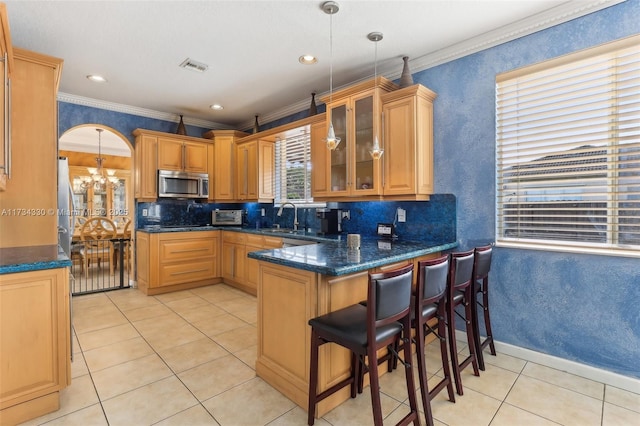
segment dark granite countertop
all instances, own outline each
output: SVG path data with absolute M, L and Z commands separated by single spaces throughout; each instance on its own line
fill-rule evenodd
M 44 245 L 40 246 L 12 247 L 0 249 L 0 274 L 3 274 L 60 268 L 71 266 L 71 261 L 57 245 Z
M 326 241 L 321 244 L 317 244 L 269 250 L 250 252 L 248 257 L 285 266 L 319 273 L 324 275 L 337 276 L 368 270 L 380 266 L 437 252 L 445 251 L 457 247 L 457 242 L 401 241 L 390 241 L 364 238 L 361 242 L 361 249 L 348 251 L 345 240 L 335 241 Z

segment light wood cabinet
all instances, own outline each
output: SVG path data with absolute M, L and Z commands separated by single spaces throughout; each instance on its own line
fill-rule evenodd
M 0 121 L 0 134 L 3 142 L 0 146 L 0 191 L 6 190 L 8 168 L 10 165 L 10 147 L 11 135 L 9 134 L 10 124 L 10 85 L 11 73 L 13 66 L 13 52 L 5 4 L 1 2 L 0 7 L 0 77 L 2 81 L 0 88 L 0 109 L 3 118 Z
M 331 102 L 327 104 L 326 133 L 332 121 L 336 136 L 341 138 L 340 144 L 324 158 L 312 159 L 314 163 L 314 173 L 324 174 L 326 181 L 318 187 L 328 187 L 332 199 L 343 197 L 354 198 L 382 195 L 381 167 L 380 160 L 374 160 L 369 152 L 372 148 L 375 135 L 381 140 L 381 94 L 397 89 L 397 85 L 382 77 L 378 77 L 377 81 L 372 80 L 358 84 L 333 94 Z M 327 198 L 319 193 L 313 193 L 314 198 Z M 315 176 L 314 181 L 318 182 L 319 176 Z M 326 102 L 330 100 L 325 97 L 322 101 Z
M 275 196 L 275 150 L 274 143 L 270 141 L 259 139 L 236 144 L 236 153 L 235 157 L 236 161 L 236 200 L 241 201 L 272 202 Z
M 311 149 L 312 168 L 311 177 L 311 183 L 312 195 L 316 200 L 325 199 L 331 195 L 331 189 L 327 166 L 330 155 L 330 151 L 324 142 L 326 135 L 326 121 L 314 122 L 310 127 Z
M 282 238 L 252 234 L 248 234 L 230 231 L 223 231 L 223 277 L 225 282 L 251 294 L 257 295 L 258 273 L 258 261 L 247 257 L 249 252 L 262 250 L 280 248 L 282 247 Z
M 160 233 L 149 233 L 137 231 L 137 260 L 138 282 L 139 288 L 148 295 L 156 294 L 213 284 L 220 281 L 220 258 L 219 254 L 220 240 L 220 231 L 203 231 Z
M 385 199 L 399 198 L 404 200 L 411 199 L 419 200 L 428 198 L 433 192 L 433 102 L 436 98 L 436 94 L 422 85 L 417 84 L 382 95 L 383 106 L 385 151 L 383 157 L 384 170 L 383 181 L 383 195 Z
M 236 200 L 235 189 L 234 169 L 235 165 L 235 144 L 238 139 L 245 137 L 247 133 L 231 130 L 211 130 L 203 136 L 214 141 L 214 151 L 208 155 L 216 160 L 213 169 L 213 183 L 210 178 L 210 188 L 214 188 L 213 192 L 215 196 L 209 200 L 219 202 L 232 202 Z
M 0 204 L 5 214 L 0 215 L 0 247 L 20 247 L 36 245 L 56 245 L 58 240 L 57 229 L 57 215 L 50 213 L 57 211 L 57 93 L 62 63 L 60 59 L 20 49 L 13 48 L 14 61 L 11 76 L 11 162 L 12 166 L 11 178 L 7 183 L 5 191 L 0 192 Z
M 71 380 L 70 355 L 70 312 L 69 273 L 68 268 L 53 269 L 0 275 L 0 368 L 0 417 L 2 424 L 17 424 L 59 409 L 59 391 L 69 385 Z
M 168 170 L 198 173 L 210 173 L 208 161 L 209 155 L 208 147 L 211 142 L 205 139 L 141 129 L 137 129 L 132 132 L 135 137 L 135 153 L 134 197 L 140 201 L 156 201 L 158 197 L 157 181 L 158 175 L 158 170 Z
M 208 173 L 207 156 L 207 144 L 203 143 L 186 141 L 176 138 L 158 137 L 158 169 L 199 173 Z

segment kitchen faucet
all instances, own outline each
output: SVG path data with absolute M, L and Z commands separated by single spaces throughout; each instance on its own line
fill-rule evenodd
M 282 203 L 277 213 L 278 217 L 282 216 L 284 206 L 288 204 L 294 208 L 294 213 L 293 230 L 296 231 L 298 230 L 298 225 L 299 225 L 298 221 L 297 212 L 297 206 L 291 202 L 286 202 Z

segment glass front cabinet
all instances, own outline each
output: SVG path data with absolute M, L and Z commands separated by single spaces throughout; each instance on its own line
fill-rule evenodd
M 109 185 L 105 188 L 96 187 L 91 183 L 87 167 L 74 166 L 70 166 L 70 180 L 76 217 L 81 217 L 104 216 L 114 220 L 123 216 L 132 217 L 131 210 L 129 205 L 130 183 L 130 171 L 126 170 L 116 170 L 115 176 L 119 179 L 116 188 Z
M 314 182 L 322 182 L 313 189 L 313 198 L 320 200 L 324 198 L 376 196 L 382 195 L 381 160 L 374 160 L 370 153 L 376 133 L 383 149 L 384 145 L 381 124 L 382 119 L 381 114 L 382 109 L 380 95 L 397 89 L 397 85 L 382 77 L 378 77 L 375 86 L 373 79 L 334 93 L 329 100 L 328 96 L 321 100 L 327 103 L 326 128 L 323 138 L 314 137 L 312 143 L 317 146 L 312 149 Z M 331 121 L 336 135 L 341 141 L 335 150 L 331 151 L 324 144 Z

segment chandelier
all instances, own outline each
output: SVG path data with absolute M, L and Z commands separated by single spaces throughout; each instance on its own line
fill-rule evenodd
M 103 168 L 104 159 L 101 155 L 101 134 L 105 129 L 96 128 L 98 135 L 98 157 L 96 157 L 96 163 L 97 167 L 88 167 L 87 170 L 91 176 L 83 176 L 81 186 L 83 190 L 87 190 L 89 187 L 93 187 L 95 191 L 104 191 L 108 188 L 117 188 L 120 183 L 119 178 L 115 176 L 116 170 L 108 169 Z

